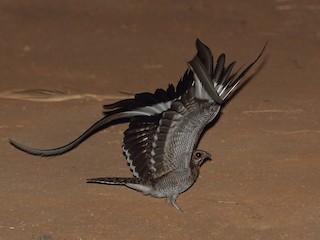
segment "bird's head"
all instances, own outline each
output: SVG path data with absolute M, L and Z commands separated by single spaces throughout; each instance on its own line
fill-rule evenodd
M 211 154 L 205 151 L 199 150 L 195 150 L 192 155 L 192 162 L 196 165 L 200 166 L 207 160 L 212 160 L 212 158 Z

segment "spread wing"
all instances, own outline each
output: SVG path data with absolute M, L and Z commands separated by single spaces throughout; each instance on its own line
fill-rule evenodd
M 69 143 L 61 147 L 49 149 L 38 149 L 27 146 L 10 139 L 9 142 L 15 147 L 27 153 L 35 155 L 46 156 L 51 156 L 63 154 L 73 149 L 88 138 L 97 132 L 115 123 L 124 122 L 137 117 L 152 117 L 165 111 L 170 108 L 172 102 L 183 95 L 190 87 L 193 82 L 193 78 L 191 74 L 186 72 L 186 73 L 178 83 L 176 89 L 171 83 L 166 90 L 158 89 L 153 93 L 140 93 L 136 94 L 134 99 L 126 99 L 103 107 L 107 110 L 104 112 L 105 116 L 94 124 L 76 139 Z
M 178 100 L 174 101 L 169 109 L 160 114 L 153 117 L 139 117 L 132 120 L 124 135 L 123 149 L 130 167 L 133 172 L 134 176 L 142 178 L 157 178 L 175 169 L 187 167 L 191 158 L 192 153 L 197 143 L 202 130 L 219 112 L 220 106 L 206 101 L 195 99 L 195 92 L 193 86 L 187 94 Z
M 186 71 L 182 78 L 179 81 L 175 88 L 171 83 L 166 90 L 162 89 L 158 89 L 153 93 L 143 92 L 145 93 L 137 93 L 133 99 L 129 99 L 121 100 L 112 104 L 104 105 L 105 112 L 103 113 L 107 116 L 109 116 L 120 113 L 126 113 L 134 111 L 144 113 L 136 116 L 151 116 L 160 114 L 170 108 L 172 102 L 180 97 L 188 91 L 193 83 L 193 77 L 192 72 Z
M 129 165 L 135 177 L 144 178 L 157 178 L 173 170 L 190 166 L 189 165 L 192 153 L 199 139 L 201 133 L 204 127 L 218 115 L 221 106 L 235 91 L 241 79 L 249 70 L 262 54 L 240 74 L 230 74 L 236 62 L 233 62 L 225 68 L 225 54 L 219 56 L 215 69 L 213 66 L 213 59 L 210 50 L 197 39 L 197 43 L 198 55 L 188 64 L 190 65 L 183 77 L 179 83 L 185 87 L 180 93 L 174 97 L 160 97 L 156 94 L 151 95 L 149 94 L 136 95 L 135 99 L 121 101 L 111 106 L 119 108 L 114 111 L 127 111 L 131 109 L 144 109 L 152 116 L 146 117 L 136 117 L 131 120 L 129 128 L 125 131 L 123 145 L 123 150 Z
M 135 177 L 145 177 L 149 174 L 151 167 L 150 161 L 151 157 L 152 145 L 155 134 L 157 129 L 159 125 L 160 115 L 152 117 L 137 117 L 131 120 L 129 127 L 124 133 L 125 136 L 123 142 L 123 150 L 126 156 L 127 161 Z
M 130 121 L 131 123 L 125 136 L 124 145 L 124 150 L 131 168 L 136 176 L 144 176 L 151 171 L 154 177 L 160 175 L 177 167 L 177 164 L 186 162 L 190 155 L 190 150 L 186 155 L 181 149 L 185 148 L 192 149 L 208 119 L 213 118 L 219 110 L 219 107 L 229 99 L 239 88 L 240 81 L 261 56 L 266 45 L 253 63 L 252 63 L 239 74 L 233 74 L 232 70 L 236 62 L 233 62 L 225 68 L 225 55 L 221 54 L 218 59 L 215 67 L 213 63 L 213 58 L 210 49 L 197 38 L 196 45 L 198 52 L 196 56 L 189 62 L 189 67 L 175 88 L 170 84 L 166 90 L 158 89 L 153 93 L 140 93 L 135 95 L 136 98 L 119 101 L 109 105 L 105 105 L 105 117 L 94 124 L 86 131 L 75 140 L 61 147 L 50 149 L 35 149 L 16 142 L 10 139 L 10 143 L 17 148 L 31 154 L 45 156 L 50 156 L 62 154 L 75 148 L 93 134 L 114 123 L 126 121 Z M 172 157 L 176 157 L 178 153 L 183 155 L 181 155 L 178 162 L 173 162 Z M 183 126 L 188 126 L 188 128 L 197 129 L 191 134 L 185 134 L 190 130 Z M 191 138 L 195 137 L 195 140 L 184 142 L 187 137 Z M 209 117 L 202 114 L 210 112 Z M 191 124 L 194 120 L 198 124 Z M 133 146 L 137 146 L 135 151 Z M 180 132 L 184 133 L 179 136 Z M 141 138 L 140 135 L 145 137 Z

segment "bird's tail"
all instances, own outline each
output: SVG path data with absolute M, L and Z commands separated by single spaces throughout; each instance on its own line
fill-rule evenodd
M 97 178 L 87 179 L 87 183 L 103 184 L 114 185 L 123 185 L 125 186 L 141 192 L 146 195 L 150 194 L 152 190 L 152 183 L 144 179 L 138 178 L 117 178 L 103 177 L 101 178 Z
M 103 177 L 99 178 L 95 178 L 87 179 L 87 183 L 105 184 L 112 185 L 118 185 L 135 184 L 144 184 L 144 180 L 143 180 L 139 178 L 129 178 L 111 177 Z

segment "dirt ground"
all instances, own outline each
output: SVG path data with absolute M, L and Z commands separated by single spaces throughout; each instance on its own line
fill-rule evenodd
M 130 1 L 102 0 L 90 1 L 78 0 L 60 1 L 22 0 L 18 1 L 0 0 L 0 83 L 1 118 L 0 127 L 0 239 L 30 239 L 34 240 L 71 239 L 304 239 L 320 239 L 320 112 L 319 103 L 320 77 L 320 1 L 277 0 L 263 1 L 252 0 L 208 1 Z M 219 120 L 209 129 L 201 140 L 199 148 L 213 153 L 214 161 L 206 163 L 201 170 L 201 176 L 193 187 L 178 198 L 178 203 L 186 212 L 180 213 L 160 199 L 153 198 L 123 187 L 86 184 L 86 178 L 109 176 L 132 176 L 121 152 L 122 139 L 126 124 L 111 127 L 93 136 L 73 151 L 59 157 L 43 158 L 28 155 L 15 149 L 8 144 L 8 137 L 37 148 L 49 148 L 63 145 L 76 137 L 102 116 L 102 105 L 129 96 L 122 93 L 153 92 L 157 87 L 166 88 L 168 83 L 177 83 L 186 68 L 186 62 L 196 54 L 195 41 L 197 36 L 210 47 L 215 57 L 223 51 L 227 54 L 227 63 L 237 59 L 239 67 L 253 60 L 268 40 L 268 46 L 263 58 L 251 73 L 257 73 L 248 85 L 224 108 Z M 31 89 L 41 89 L 53 91 L 38 93 Z

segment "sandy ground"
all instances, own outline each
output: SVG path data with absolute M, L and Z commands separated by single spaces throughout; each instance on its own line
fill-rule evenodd
M 216 1 L 86 1 L 82 0 L 56 1 L 24 0 L 18 1 L 0 0 L 0 81 L 1 113 L 0 132 L 0 239 L 31 239 L 35 240 L 70 239 L 311 239 L 320 239 L 320 122 L 319 94 L 320 86 L 320 1 L 277 0 L 271 1 L 244 0 Z M 102 116 L 102 105 L 127 96 L 118 91 L 130 93 L 149 91 L 177 82 L 196 51 L 194 43 L 197 36 L 210 47 L 215 57 L 222 52 L 226 53 L 228 62 L 238 60 L 238 66 L 250 63 L 257 55 L 265 43 L 269 41 L 260 69 L 252 80 L 224 109 L 218 122 L 206 132 L 198 147 L 212 153 L 215 159 L 202 167 L 201 176 L 193 187 L 178 198 L 178 203 L 187 213 L 180 213 L 160 199 L 151 198 L 126 188 L 85 184 L 87 178 L 106 176 L 131 176 L 121 151 L 121 143 L 126 124 L 108 128 L 92 137 L 73 151 L 59 157 L 43 158 L 28 155 L 17 150 L 8 144 L 9 137 L 31 146 L 42 148 L 55 147 L 69 142 Z M 59 91 L 50 96 L 27 92 L 19 94 L 11 92 L 32 89 Z M 257 65 L 252 72 L 259 70 Z

